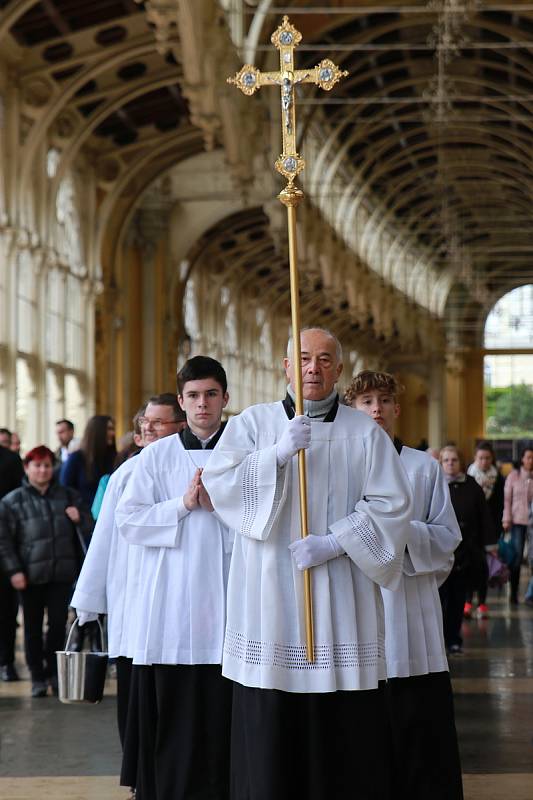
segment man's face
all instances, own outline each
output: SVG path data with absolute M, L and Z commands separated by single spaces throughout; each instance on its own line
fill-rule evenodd
M 174 420 L 173 410 L 171 406 L 154 404 L 149 403 L 146 408 L 143 416 L 140 421 L 141 433 L 141 446 L 146 446 L 152 442 L 170 435 L 179 432 L 181 423 Z
M 181 408 L 185 411 L 187 418 L 187 423 L 192 432 L 200 438 L 205 439 L 217 431 L 221 423 L 221 414 L 229 399 L 228 392 L 224 393 L 220 384 L 212 378 L 187 381 L 183 388 L 183 393 L 177 396 Z
M 4 447 L 9 449 L 11 445 L 11 437 L 9 434 L 5 433 L 0 433 L 0 447 Z
M 73 438 L 74 432 L 66 423 L 61 423 L 56 426 L 56 434 L 60 443 L 61 447 L 67 447 L 70 442 Z
M 21 445 L 21 441 L 17 433 L 12 433 L 10 447 L 10 449 L 14 452 L 18 454 L 20 451 Z
M 400 407 L 393 395 L 379 390 L 372 390 L 359 395 L 355 399 L 350 405 L 373 419 L 392 439 L 394 436 L 395 422 L 400 412 Z
M 301 332 L 301 367 L 303 390 L 303 398 L 307 400 L 321 400 L 330 395 L 334 388 L 336 382 L 342 371 L 343 365 L 337 361 L 336 344 L 333 339 L 321 330 L 311 329 Z M 292 357 L 283 359 L 286 375 L 293 389 L 295 388 L 294 377 L 294 367 Z
M 453 478 L 461 472 L 461 464 L 457 452 L 450 450 L 446 450 L 442 453 L 441 460 L 441 464 L 445 474 Z
M 481 471 L 486 472 L 491 467 L 492 463 L 492 455 L 490 451 L 484 450 L 478 450 L 475 455 L 475 464 Z

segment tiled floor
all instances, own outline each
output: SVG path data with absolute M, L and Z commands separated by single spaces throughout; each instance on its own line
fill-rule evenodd
M 510 610 L 505 600 L 490 597 L 491 619 L 484 621 L 472 621 L 464 624 L 465 654 L 449 660 L 456 696 L 456 711 L 464 773 L 465 800 L 533 800 L 533 609 L 522 605 Z M 117 786 L 120 751 L 115 721 L 114 682 L 108 681 L 105 700 L 98 706 L 69 706 L 60 704 L 55 698 L 31 699 L 27 680 L 16 684 L 0 684 L 0 800 L 127 800 L 128 791 Z

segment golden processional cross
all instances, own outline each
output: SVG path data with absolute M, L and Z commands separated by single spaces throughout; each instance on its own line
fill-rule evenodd
M 294 49 L 302 39 L 301 33 L 289 23 L 288 16 L 283 16 L 283 22 L 272 35 L 271 40 L 280 53 L 280 69 L 276 72 L 262 72 L 254 66 L 246 64 L 233 78 L 228 78 L 228 82 L 237 85 L 245 95 L 252 95 L 263 86 L 278 85 L 281 91 L 281 111 L 283 150 L 274 167 L 289 181 L 277 198 L 287 207 L 288 220 L 293 356 L 295 387 L 295 414 L 300 415 L 304 413 L 301 369 L 296 366 L 301 364 L 299 285 L 296 240 L 296 208 L 304 198 L 304 193 L 293 183 L 305 167 L 305 161 L 299 155 L 296 149 L 295 85 L 302 83 L 313 83 L 328 91 L 348 72 L 340 70 L 330 59 L 323 59 L 316 67 L 305 70 L 294 70 Z M 310 570 L 304 570 L 304 591 L 307 661 L 315 661 L 314 648 L 313 619 Z M 304 449 L 298 452 L 301 536 L 305 538 L 308 534 L 306 465 Z

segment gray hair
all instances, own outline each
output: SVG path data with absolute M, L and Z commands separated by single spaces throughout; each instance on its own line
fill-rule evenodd
M 340 342 L 333 332 L 323 327 L 311 326 L 303 327 L 300 332 L 301 334 L 307 331 L 314 330 L 319 331 L 326 335 L 334 341 L 336 352 L 336 357 L 339 364 L 343 362 L 342 346 L 341 346 Z M 293 339 L 292 335 L 288 338 L 287 351 L 287 357 L 290 361 L 291 357 L 292 359 Z

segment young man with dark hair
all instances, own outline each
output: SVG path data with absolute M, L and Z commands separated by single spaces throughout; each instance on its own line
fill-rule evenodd
M 232 541 L 229 533 L 216 515 L 202 481 L 202 473 L 222 432 L 221 414 L 228 401 L 226 375 L 220 363 L 211 358 L 199 356 L 189 359 L 178 375 L 178 400 L 187 417 L 187 426 L 180 434 L 154 443 L 138 456 L 133 474 L 117 507 L 117 520 L 124 539 L 142 552 L 136 602 L 129 609 L 133 678 L 139 698 L 139 766 L 136 785 L 139 800 L 229 800 L 229 749 L 232 685 L 220 675 L 226 611 L 226 587 Z
M 61 419 L 56 422 L 56 434 L 59 441 L 59 446 L 55 452 L 55 456 L 60 465 L 66 461 L 70 453 L 75 446 L 79 444 L 79 440 L 75 439 L 74 433 L 75 433 L 74 425 L 69 419 Z
M 395 422 L 400 412 L 398 397 L 402 389 L 394 377 L 389 373 L 366 370 L 357 374 L 345 392 L 345 402 L 373 419 L 395 443 L 413 491 L 414 507 L 399 588 L 393 592 L 381 587 L 385 611 L 385 643 L 387 666 L 387 695 L 392 731 L 395 797 L 402 800 L 460 800 L 463 795 L 453 707 L 453 700 L 444 643 L 441 607 L 438 589 L 453 565 L 454 552 L 461 540 L 461 535 L 451 503 L 449 490 L 438 462 L 426 453 L 404 446 L 395 436 Z

